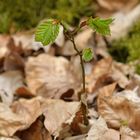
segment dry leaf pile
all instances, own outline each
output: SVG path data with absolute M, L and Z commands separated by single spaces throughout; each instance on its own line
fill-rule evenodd
M 40 44 L 33 41 L 33 34 L 18 34 L 10 36 L 1 35 L 0 38 L 0 140 L 69 140 L 140 140 L 140 76 L 135 73 L 133 67 L 116 62 L 112 59 L 106 50 L 106 44 L 101 36 L 93 36 L 90 30 L 85 29 L 75 37 L 76 43 L 79 49 L 83 49 L 85 47 L 93 47 L 95 59 L 88 63 L 85 63 L 86 79 L 86 89 L 88 110 L 88 117 L 89 125 L 84 125 L 84 115 L 82 111 L 83 107 L 80 101 L 78 101 L 78 95 L 82 90 L 81 70 L 79 60 L 70 43 L 64 37 L 62 28 L 59 36 L 54 44 L 44 47 Z M 104 0 L 98 0 L 98 3 L 105 9 L 111 12 L 116 1 Z M 132 2 L 130 1 L 130 5 L 127 5 L 125 11 L 135 6 L 138 0 Z M 125 2 L 119 0 L 117 7 L 117 10 L 122 8 Z M 132 20 L 139 16 L 135 15 Z M 112 28 L 116 28 L 114 24 Z

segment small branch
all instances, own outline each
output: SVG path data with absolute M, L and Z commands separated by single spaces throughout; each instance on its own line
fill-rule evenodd
M 89 124 L 87 116 L 87 105 L 82 102 L 82 94 L 86 94 L 85 85 L 85 75 L 84 62 L 82 58 L 82 53 L 77 49 L 74 39 L 74 37 L 72 37 L 70 41 L 73 43 L 73 46 L 75 50 L 79 56 L 80 57 L 80 61 L 82 72 L 82 79 L 83 83 L 82 81 L 83 85 L 83 90 L 84 91 L 80 92 L 79 97 L 80 102 L 81 100 L 82 109 L 84 121 L 84 124 L 87 125 Z
M 80 92 L 78 96 L 80 101 L 81 101 L 82 112 L 83 114 L 84 124 L 87 125 L 88 125 L 87 110 L 87 106 L 82 100 L 82 94 L 86 94 L 85 81 L 85 75 L 84 62 L 82 58 L 82 52 L 78 50 L 77 46 L 76 46 L 74 38 L 74 34 L 72 33 L 77 33 L 78 32 L 80 28 L 76 29 L 75 32 L 71 33 L 73 32 L 67 32 L 67 30 L 63 24 L 63 23 L 60 24 L 63 26 L 64 30 L 64 34 L 67 38 L 69 40 L 72 42 L 74 49 L 80 58 L 80 62 L 82 71 L 82 80 L 83 88 L 82 92 Z
M 80 93 L 79 97 L 80 95 L 79 99 L 80 97 L 80 101 L 81 99 L 81 94 L 84 93 L 85 93 L 86 89 L 85 88 L 85 75 L 84 62 L 82 58 L 82 54 L 78 49 L 76 46 L 74 38 L 74 35 L 78 33 L 77 32 L 83 27 L 86 26 L 87 22 L 86 24 L 86 21 L 83 21 L 80 25 L 80 26 L 76 28 L 72 33 L 71 31 L 68 35 L 66 31 L 65 33 L 66 30 L 67 32 L 67 30 L 63 23 L 59 23 L 63 26 L 64 29 L 64 33 L 67 38 L 72 42 L 75 52 L 76 51 L 80 58 L 80 62 L 82 71 L 82 75 L 83 87 L 83 91 L 84 92 Z
M 107 47 L 107 48 L 111 48 L 112 47 L 110 43 L 109 42 L 106 37 L 103 36 L 103 39 Z
M 73 35 L 73 36 L 77 34 L 81 29 L 82 28 L 87 25 L 87 21 L 82 21 L 84 22 L 81 22 L 79 26 L 76 28 L 75 29 L 75 30 L 70 33 Z
M 80 58 L 81 69 L 82 69 L 83 93 L 85 93 L 86 90 L 85 90 L 85 69 L 84 69 L 84 63 L 82 58 L 82 53 L 77 48 L 73 37 L 71 38 L 71 41 L 73 43 L 74 48 L 78 55 L 79 55 Z M 81 96 L 81 95 L 80 96 Z M 80 97 L 81 98 L 81 97 Z
M 81 53 L 80 52 L 77 48 L 75 42 L 74 37 L 71 37 L 70 41 L 73 43 L 73 46 L 75 50 L 80 57 Z

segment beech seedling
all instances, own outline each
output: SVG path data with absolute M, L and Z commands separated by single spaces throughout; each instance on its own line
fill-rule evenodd
M 86 48 L 86 45 L 85 47 L 82 51 L 78 49 L 75 43 L 74 37 L 83 27 L 87 26 L 92 29 L 93 29 L 93 31 L 98 33 L 104 36 L 106 35 L 110 35 L 110 27 L 109 27 L 113 20 L 112 18 L 104 19 L 98 18 L 100 17 L 94 18 L 90 17 L 85 21 L 81 22 L 78 27 L 76 27 L 73 31 L 69 31 L 67 27 L 65 25 L 63 21 L 55 19 L 49 19 L 45 21 L 40 24 L 39 25 L 36 30 L 35 35 L 35 40 L 42 43 L 45 46 L 49 44 L 54 42 L 58 35 L 59 34 L 60 26 L 63 26 L 64 32 L 65 37 L 72 42 L 75 52 L 76 50 L 77 55 L 79 55 L 82 72 L 82 81 L 83 89 L 79 96 L 80 101 L 82 102 L 82 95 L 85 94 L 86 94 L 85 81 L 85 76 L 84 61 L 87 62 L 92 60 L 93 58 L 93 52 L 92 48 Z M 84 114 L 86 114 L 86 106 L 84 110 L 83 109 Z M 86 115 L 84 115 L 85 117 L 85 121 L 86 123 Z

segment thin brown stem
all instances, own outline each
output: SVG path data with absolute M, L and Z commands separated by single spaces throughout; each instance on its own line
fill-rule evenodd
M 82 94 L 86 94 L 85 91 L 86 93 L 85 86 L 85 75 L 84 62 L 82 58 L 82 54 L 77 48 L 75 42 L 74 37 L 71 37 L 70 41 L 73 43 L 73 46 L 75 50 L 79 56 L 80 57 L 80 61 L 82 72 L 82 78 L 83 84 L 82 82 L 83 86 L 83 90 L 79 95 L 79 100 L 81 101 L 82 109 L 81 107 L 82 111 L 84 120 L 84 124 L 87 125 L 89 124 L 87 116 L 87 106 L 82 100 Z
M 75 43 L 74 36 L 75 35 L 70 33 L 72 32 L 68 32 L 64 25 L 63 24 L 63 23 L 60 24 L 63 26 L 64 30 L 64 34 L 67 38 L 69 40 L 72 42 L 74 49 L 80 58 L 80 62 L 82 71 L 82 82 L 83 88 L 82 93 L 81 91 L 78 95 L 80 102 L 81 100 L 81 105 L 82 109 L 81 107 L 82 110 L 84 122 L 85 125 L 88 125 L 87 110 L 87 105 L 83 102 L 82 95 L 83 94 L 87 95 L 86 94 L 85 81 L 85 75 L 84 62 L 82 58 L 82 54 L 81 51 L 79 51 Z M 78 30 L 75 30 L 77 33 L 79 29 L 76 29 Z
M 72 36 L 71 41 L 73 44 L 75 51 L 76 51 L 80 58 L 80 62 L 82 71 L 82 75 L 83 87 L 83 93 L 85 93 L 85 75 L 84 62 L 83 61 L 81 52 L 77 49 L 75 42 L 73 37 Z M 81 97 L 80 96 L 80 98 L 81 98 Z
M 76 46 L 73 34 L 68 33 L 66 32 L 67 30 L 63 24 L 64 23 L 59 23 L 63 26 L 64 29 L 64 33 L 65 35 L 68 39 L 69 40 L 72 42 L 75 52 L 76 51 L 80 58 L 80 62 L 82 71 L 82 78 L 83 90 L 81 94 L 80 92 L 79 98 L 81 101 L 81 96 L 83 92 L 84 94 L 86 90 L 85 87 L 85 75 L 84 62 L 82 58 L 82 55 L 81 50 L 80 52 Z M 79 27 L 77 31 L 80 29 Z
M 80 59 L 81 63 L 80 61 L 82 70 L 83 83 L 83 92 L 84 94 L 86 90 L 85 85 L 85 74 L 84 63 L 82 57 L 82 55 L 80 55 Z

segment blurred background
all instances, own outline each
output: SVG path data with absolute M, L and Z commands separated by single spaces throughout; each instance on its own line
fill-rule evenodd
M 0 35 L 13 35 L 18 33 L 25 34 L 21 32 L 34 30 L 40 21 L 49 18 L 57 18 L 65 21 L 69 25 L 73 27 L 77 26 L 81 20 L 87 17 L 91 16 L 95 17 L 99 16 L 104 18 L 108 17 L 112 17 L 115 19 L 113 24 L 111 28 L 112 36 L 106 38 L 107 44 L 107 49 L 114 59 L 120 62 L 127 63 L 131 63 L 135 64 L 136 68 L 136 72 L 140 74 L 140 66 L 139 62 L 140 58 L 140 1 L 138 0 L 0 0 Z

